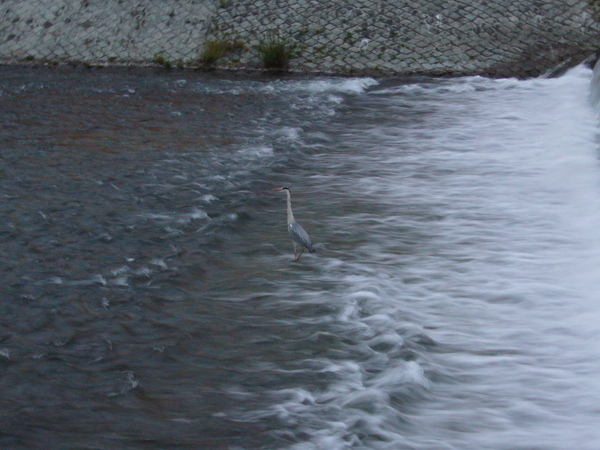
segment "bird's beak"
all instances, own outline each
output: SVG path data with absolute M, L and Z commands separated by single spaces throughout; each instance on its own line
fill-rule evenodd
M 275 191 L 281 191 L 284 189 L 280 188 L 275 188 L 271 190 Z

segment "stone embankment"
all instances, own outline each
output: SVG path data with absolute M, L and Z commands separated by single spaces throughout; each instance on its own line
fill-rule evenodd
M 260 45 L 277 41 L 293 51 L 288 69 L 300 72 L 456 75 L 477 74 L 496 76 L 536 76 L 562 64 L 571 65 L 580 62 L 600 48 L 600 2 L 583 0 L 205 0 L 1 0 L 0 5 L 0 63 L 61 63 L 95 65 L 137 65 L 160 64 L 166 66 L 256 69 L 262 67 Z

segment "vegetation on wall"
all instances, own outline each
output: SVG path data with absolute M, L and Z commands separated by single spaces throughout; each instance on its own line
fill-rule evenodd
M 171 62 L 167 59 L 167 58 L 164 51 L 162 51 L 157 53 L 154 57 L 153 62 L 156 64 L 160 65 L 164 68 L 169 70 L 172 66 Z
M 200 62 L 207 64 L 212 64 L 220 58 L 224 56 L 231 48 L 231 43 L 227 41 L 223 40 L 210 40 L 205 43 L 203 52 L 200 56 Z
M 245 50 L 246 48 L 245 44 L 239 39 L 230 40 L 220 39 L 206 41 L 204 45 L 204 49 L 199 59 L 203 64 L 212 64 L 229 53 L 232 52 Z
M 263 67 L 270 69 L 286 69 L 289 65 L 290 60 L 295 56 L 295 46 L 288 43 L 285 39 L 276 36 L 272 36 L 261 42 L 256 47 L 261 56 Z

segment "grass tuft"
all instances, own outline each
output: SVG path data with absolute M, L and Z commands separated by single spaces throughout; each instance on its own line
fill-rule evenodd
M 218 59 L 222 57 L 232 48 L 232 44 L 230 42 L 223 40 L 212 40 L 206 42 L 204 46 L 204 50 L 200 57 L 200 61 L 206 64 L 211 64 L 218 60 Z
M 166 69 L 171 69 L 172 65 L 170 61 L 166 58 L 164 52 L 160 52 L 155 55 L 153 62 L 161 66 Z
M 286 69 L 288 66 L 290 61 L 295 55 L 295 47 L 287 43 L 284 39 L 277 37 L 272 37 L 259 43 L 257 49 L 261 55 L 263 67 L 270 69 Z

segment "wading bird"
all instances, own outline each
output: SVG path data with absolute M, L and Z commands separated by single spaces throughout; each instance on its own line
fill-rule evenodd
M 287 195 L 287 217 L 288 231 L 293 242 L 295 255 L 295 260 L 298 260 L 304 251 L 305 246 L 311 254 L 316 251 L 312 243 L 310 238 L 304 229 L 295 221 L 291 206 L 291 194 L 288 186 L 283 186 L 285 187 L 272 189 L 275 191 L 285 191 Z M 298 255 L 298 245 L 300 248 L 300 252 Z

